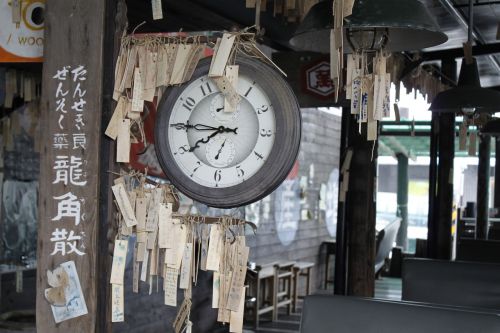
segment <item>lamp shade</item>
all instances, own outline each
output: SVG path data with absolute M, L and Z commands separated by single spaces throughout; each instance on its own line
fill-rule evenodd
M 434 112 L 443 113 L 463 113 L 467 114 L 488 112 L 493 113 L 500 110 L 500 92 L 494 90 L 481 87 L 478 69 L 476 60 L 474 57 L 472 63 L 468 64 L 463 59 L 457 87 L 445 91 L 438 94 L 431 104 L 430 110 Z
M 496 137 L 500 137 L 500 119 L 493 119 L 495 120 L 491 120 L 484 125 L 481 129 L 481 133 L 485 135 L 488 135 Z
M 436 22 L 432 17 L 425 6 L 419 0 L 356 0 L 351 15 L 345 18 L 344 28 L 349 36 L 356 33 L 366 31 L 377 34 L 387 34 L 387 40 L 384 46 L 387 51 L 417 50 L 441 44 L 447 41 L 447 36 L 439 28 Z M 326 53 L 330 51 L 329 38 L 333 22 L 333 6 L 331 1 L 322 1 L 312 7 L 290 41 L 290 44 L 298 49 Z M 350 45 L 346 37 L 343 45 Z M 346 46 L 346 52 L 350 50 Z

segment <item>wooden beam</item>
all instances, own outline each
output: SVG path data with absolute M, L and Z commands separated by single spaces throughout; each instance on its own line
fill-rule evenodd
M 101 0 L 48 1 L 45 10 L 45 29 L 42 107 L 42 139 L 43 145 L 41 155 L 37 266 L 37 332 L 56 332 L 88 333 L 96 332 L 98 300 L 97 283 L 99 275 L 97 241 L 99 237 L 99 200 L 99 154 L 102 104 L 103 46 L 105 7 L 106 2 Z M 50 288 L 46 270 L 54 270 L 62 263 L 74 261 L 88 313 L 56 324 L 50 304 L 44 296 L 45 289 Z

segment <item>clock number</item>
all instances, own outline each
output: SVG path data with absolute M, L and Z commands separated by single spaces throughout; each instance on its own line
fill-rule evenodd
M 219 169 L 217 170 L 216 170 L 214 174 L 214 178 L 216 185 L 217 188 L 218 186 L 218 184 L 221 180 L 221 170 Z
M 213 92 L 209 82 L 204 82 L 200 87 L 200 88 L 202 92 L 204 97 L 208 94 L 211 94 Z M 205 89 L 206 87 L 206 91 Z
M 190 177 L 193 177 L 194 173 L 201 167 L 201 163 L 202 162 L 198 161 L 197 160 L 196 165 L 191 174 Z
M 260 154 L 255 151 L 254 152 L 254 153 L 257 157 L 258 160 L 263 160 L 264 159 L 263 155 Z
M 186 145 L 179 147 L 177 153 L 174 153 L 174 155 L 178 153 L 182 155 L 185 153 L 189 152 L 190 151 L 190 147 L 189 145 Z
M 244 95 L 245 97 L 249 97 L 248 96 L 253 88 L 254 87 L 250 86 Z
M 191 97 L 188 97 L 184 103 L 181 105 L 184 107 L 189 111 L 192 111 L 194 106 L 196 105 L 196 101 Z
M 259 114 L 259 115 L 267 112 L 268 110 L 269 112 L 269 106 L 263 105 L 261 106 L 263 107 L 257 108 L 257 114 Z
M 242 178 L 245 174 L 244 170 L 240 167 L 242 166 L 236 166 L 237 177 L 238 176 L 240 178 Z
M 271 137 L 273 135 L 272 130 L 268 130 L 262 129 L 260 132 L 260 136 L 263 137 Z

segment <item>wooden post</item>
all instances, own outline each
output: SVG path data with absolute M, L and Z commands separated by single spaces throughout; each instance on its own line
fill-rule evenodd
M 476 239 L 488 239 L 489 219 L 489 196 L 490 174 L 490 163 L 491 141 L 491 136 L 487 135 L 479 135 L 479 156 L 477 178 L 477 197 L 476 204 L 477 202 L 476 235 Z
M 427 224 L 428 228 L 427 245 L 426 253 L 425 257 L 434 257 L 436 252 L 437 236 L 437 232 L 436 228 L 437 224 L 437 212 L 439 209 L 439 203 L 437 199 L 437 190 L 438 154 L 439 132 L 439 116 L 433 112 L 432 117 L 430 139 L 430 147 L 429 178 L 428 222 Z M 419 250 L 415 254 L 420 255 Z
M 98 263 L 99 213 L 99 149 L 101 141 L 101 132 L 104 22 L 106 2 L 101 0 L 48 1 L 45 10 L 45 33 L 42 105 L 42 147 L 41 156 L 37 267 L 37 332 L 56 332 L 88 333 L 96 331 L 98 301 L 99 297 L 97 283 L 99 276 Z M 47 270 L 54 270 L 61 264 L 70 261 L 74 262 L 88 313 L 56 324 L 50 304 L 44 296 L 44 291 L 50 287 L 47 276 Z
M 368 297 L 374 297 L 375 282 L 375 273 L 374 269 L 375 261 L 375 235 L 376 213 L 377 147 L 378 141 L 366 141 L 366 125 L 363 124 L 362 134 L 358 134 L 358 125 L 355 121 L 351 121 L 349 144 L 354 151 L 350 168 L 346 212 L 346 220 L 348 231 L 348 281 L 347 285 L 348 295 Z
M 496 136 L 495 139 L 495 168 L 494 189 L 494 207 L 500 210 L 500 137 Z M 500 212 L 497 212 L 496 217 L 500 216 Z

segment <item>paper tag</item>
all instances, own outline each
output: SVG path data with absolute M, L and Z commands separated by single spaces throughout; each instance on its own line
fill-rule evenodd
M 158 48 L 158 55 L 156 65 L 157 65 L 156 72 L 157 73 L 156 84 L 157 87 L 164 86 L 168 85 L 169 81 L 169 79 L 167 80 L 168 59 L 168 55 L 166 47 L 168 47 L 168 43 L 167 45 L 160 45 Z
M 169 86 L 174 67 L 174 63 L 176 59 L 178 48 L 178 44 L 175 44 L 171 43 L 173 44 L 168 44 L 166 45 L 167 55 L 168 60 L 167 63 L 167 71 L 165 81 L 167 86 L 168 84 Z
M 167 267 L 166 270 L 164 282 L 165 305 L 177 307 L 177 288 L 179 272 L 177 269 Z
M 386 89 L 385 85 L 386 81 L 385 79 L 385 75 L 381 74 L 379 75 L 375 74 L 374 77 L 374 100 L 373 105 L 374 103 L 373 118 L 375 120 L 382 120 L 383 114 L 384 102 L 386 94 Z
M 115 243 L 113 257 L 110 282 L 112 284 L 122 285 L 123 283 L 124 275 L 128 245 L 128 240 L 115 240 Z
M 130 132 L 130 119 L 122 119 L 118 129 L 117 142 L 117 153 L 116 162 L 129 163 L 130 159 L 130 149 L 131 145 Z
M 226 68 L 227 63 L 229 59 L 235 39 L 235 35 L 228 33 L 224 33 L 220 41 L 219 47 L 215 51 L 209 72 L 209 77 L 219 77 L 224 76 L 224 72 Z
M 367 140 L 369 141 L 373 141 L 377 140 L 378 132 L 378 121 L 369 119 L 367 123 Z
M 193 244 L 191 243 L 186 243 L 183 254 L 180 279 L 179 288 L 184 289 L 188 289 L 191 281 L 192 256 L 193 250 Z
M 187 231 L 185 227 L 180 224 L 174 224 L 172 231 L 174 233 L 174 237 L 175 241 L 171 249 L 166 249 L 165 258 L 165 264 L 180 271 L 182 259 L 186 242 Z
M 167 248 L 173 245 L 168 243 L 169 239 L 169 234 L 171 231 L 173 226 L 172 219 L 172 205 L 167 203 L 161 203 L 159 209 L 159 214 L 158 223 L 159 227 L 158 240 L 158 244 L 159 248 Z
M 146 245 L 147 238 L 146 235 L 145 236 L 145 242 L 141 243 L 138 242 L 137 245 L 138 249 L 137 256 L 136 260 L 139 262 L 143 262 L 145 258 L 145 253 L 147 252 Z M 143 233 L 145 234 L 147 233 Z
M 125 71 L 120 89 L 122 92 L 126 89 L 128 89 L 132 88 L 132 80 L 136 66 L 138 49 L 136 46 L 133 46 L 129 49 L 127 59 L 127 64 L 125 70 Z
M 132 106 L 131 110 L 137 112 L 142 112 L 144 107 L 144 101 L 142 96 L 143 88 L 141 73 L 141 71 L 139 68 L 135 68 L 134 73 L 133 87 L 132 94 Z
M 175 332 L 176 333 L 180 333 L 182 330 L 182 328 L 186 322 L 186 320 L 190 311 L 192 303 L 190 299 L 189 298 L 185 298 L 182 304 L 174 321 L 173 325 Z
M 183 83 L 184 73 L 186 69 L 190 55 L 195 45 L 191 44 L 179 44 L 178 47 L 175 59 L 173 63 L 173 67 L 172 72 L 170 79 L 170 84 L 172 85 L 179 84 Z
M 124 290 L 123 285 L 113 284 L 112 287 L 112 322 L 123 322 L 124 320 Z
M 385 93 L 383 103 L 382 112 L 382 116 L 385 117 L 390 117 L 391 100 L 390 99 L 391 79 L 391 77 L 389 73 L 384 74 L 385 82 Z
M 158 275 L 158 254 L 159 248 L 155 246 L 153 246 L 152 250 L 151 248 L 150 258 L 150 262 L 149 271 L 150 277 Z M 151 242 L 154 244 L 155 244 L 155 242 Z M 149 245 L 149 240 L 148 243 Z
M 219 269 L 220 258 L 222 250 L 222 236 L 223 238 L 221 227 L 220 225 L 213 225 L 210 231 L 209 245 L 208 249 L 207 260 L 207 270 L 218 271 Z
M 152 0 L 152 6 L 153 20 L 158 20 L 163 19 L 162 2 L 162 0 Z
M 137 241 L 138 243 L 142 243 L 146 242 L 146 218 L 148 202 L 148 197 L 143 197 L 145 198 L 138 198 L 136 201 L 135 213 L 137 222 L 136 232 L 137 234 Z
M 238 311 L 236 312 L 231 312 L 230 315 L 230 332 L 235 333 L 242 333 L 243 331 L 244 308 L 245 298 L 246 289 L 245 287 L 241 287 L 239 291 L 240 292 L 239 299 Z
M 122 54 L 123 50 L 122 49 L 117 59 L 117 61 L 115 71 L 115 78 L 113 95 L 113 99 L 116 100 L 122 95 L 123 90 L 120 90 L 122 86 L 122 82 L 124 77 L 126 67 L 127 55 L 123 53 Z
M 12 18 L 12 23 L 14 23 L 18 26 L 21 22 L 21 1 L 23 0 L 11 0 Z
M 247 264 L 249 253 L 249 248 L 244 246 L 238 247 L 237 260 L 236 266 L 232 276 L 232 279 L 227 303 L 226 308 L 234 312 L 239 311 L 240 300 L 241 292 L 241 288 L 244 288 L 244 284 L 247 270 Z
M 129 200 L 129 197 L 125 188 L 123 184 L 121 183 L 112 186 L 112 190 L 119 207 L 121 213 L 127 226 L 131 227 L 138 224 L 131 204 Z

